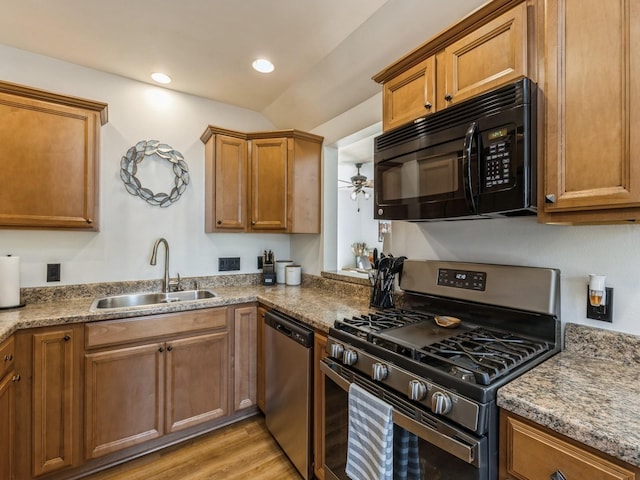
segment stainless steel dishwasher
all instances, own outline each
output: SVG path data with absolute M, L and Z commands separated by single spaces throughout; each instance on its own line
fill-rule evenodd
M 311 426 L 313 398 L 312 384 L 313 331 L 296 321 L 276 311 L 268 311 L 265 316 L 265 355 L 266 359 L 265 386 L 265 422 L 268 429 L 305 480 L 312 478 L 312 430 Z

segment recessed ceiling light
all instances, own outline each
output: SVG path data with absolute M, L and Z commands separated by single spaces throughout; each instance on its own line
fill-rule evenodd
M 257 59 L 252 63 L 252 67 L 257 71 L 263 73 L 269 73 L 273 72 L 275 68 L 274 66 L 269 60 L 265 59 Z
M 151 74 L 151 78 L 155 81 L 162 84 L 167 84 L 171 83 L 172 79 L 167 75 L 163 73 L 159 72 L 155 72 Z

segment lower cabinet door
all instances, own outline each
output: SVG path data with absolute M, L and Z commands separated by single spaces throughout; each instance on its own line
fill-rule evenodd
M 14 373 L 11 369 L 0 381 L 0 478 L 8 480 L 15 480 L 15 380 Z
M 209 334 L 166 342 L 166 433 L 177 431 L 224 416 L 228 413 L 228 337 L 227 331 L 219 333 Z
M 85 355 L 85 454 L 87 458 L 95 458 L 160 437 L 163 433 L 164 389 L 164 373 L 165 347 L 164 342 L 146 345 L 109 350 Z
M 32 384 L 33 394 L 33 430 L 33 472 L 36 476 L 66 468 L 76 464 L 79 460 L 74 450 L 74 426 L 80 417 L 78 384 L 79 376 L 78 368 L 79 358 L 79 331 L 70 328 L 48 331 L 33 334 L 33 379 Z

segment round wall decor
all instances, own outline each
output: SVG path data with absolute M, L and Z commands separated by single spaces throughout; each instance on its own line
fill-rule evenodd
M 121 162 L 120 176 L 124 183 L 126 190 L 131 194 L 141 198 L 153 206 L 167 207 L 176 202 L 185 190 L 189 182 L 188 167 L 182 154 L 167 144 L 163 144 L 156 140 L 141 141 L 127 151 L 126 155 L 122 157 Z M 147 157 L 154 156 L 165 159 L 171 163 L 174 175 L 174 184 L 169 193 L 155 193 L 149 189 L 144 187 L 136 176 L 138 165 Z

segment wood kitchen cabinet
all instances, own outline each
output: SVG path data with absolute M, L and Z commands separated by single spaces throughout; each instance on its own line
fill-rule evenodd
M 257 369 L 257 306 L 247 306 L 245 307 L 237 307 L 233 309 L 234 340 L 233 367 L 234 388 L 233 393 L 233 410 L 238 411 L 256 405 Z
M 321 189 L 321 149 L 323 138 L 318 136 L 296 130 L 244 133 L 208 126 L 201 138 L 205 145 L 205 232 L 320 233 Z
M 518 79 L 523 76 L 535 76 L 530 66 L 534 58 L 534 43 L 530 41 L 529 18 L 534 19 L 536 15 L 529 15 L 529 2 L 521 0 L 495 0 L 477 10 L 405 56 L 373 77 L 376 82 L 383 84 L 383 130 L 387 131 L 416 119 Z
M 265 400 L 266 396 L 265 381 L 265 367 L 266 355 L 264 342 L 265 338 L 265 315 L 268 309 L 260 305 L 257 310 L 257 383 L 257 398 L 256 402 L 259 409 L 264 413 L 265 411 Z
M 325 453 L 324 442 L 325 424 L 324 419 L 325 377 L 320 368 L 320 361 L 327 356 L 326 350 L 327 336 L 323 333 L 316 331 L 314 335 L 314 397 L 314 472 L 317 479 L 324 480 L 324 463 Z
M 167 434 L 228 415 L 229 341 L 227 308 L 216 308 L 188 312 L 86 324 L 87 351 L 85 358 L 85 454 L 87 458 L 95 458 L 155 439 Z
M 500 471 L 499 476 L 501 480 L 525 480 L 554 479 L 555 472 L 560 472 L 568 479 L 613 480 L 635 480 L 640 478 L 640 469 L 592 449 L 523 418 L 505 411 L 500 412 Z
M 436 61 L 435 56 L 431 56 L 425 60 L 384 83 L 383 88 L 383 130 L 389 130 L 436 111 Z
M 206 192 L 205 213 L 205 228 L 207 232 L 247 230 L 248 225 L 246 204 L 248 184 L 248 172 L 247 139 L 221 133 L 213 136 L 211 141 L 206 144 L 205 151 L 206 165 L 205 188 Z
M 15 353 L 13 336 L 0 344 L 0 478 L 8 480 L 14 480 L 16 470 L 15 463 L 16 459 L 15 454 L 16 397 L 16 383 L 19 379 L 14 369 L 14 363 Z
M 2 172 L 2 187 L 0 191 L 0 227 L 16 228 L 50 228 L 98 230 L 98 185 L 100 138 L 100 126 L 107 122 L 107 104 L 61 95 L 0 81 L 0 168 Z
M 541 188 L 540 195 L 546 202 L 539 207 L 539 221 L 547 223 L 584 223 L 636 221 L 640 218 L 640 113 L 636 107 L 640 99 L 640 3 L 627 0 L 612 0 L 604 3 L 594 0 L 545 0 L 538 3 L 538 16 L 544 27 L 541 31 L 545 41 L 538 53 L 541 67 L 539 105 L 544 114 L 539 116 L 540 144 L 539 148 Z
M 16 447 L 16 478 L 25 479 L 56 472 L 63 472 L 82 463 L 81 446 L 82 377 L 80 368 L 83 339 L 81 325 L 68 325 L 21 331 L 15 335 L 16 351 L 20 353 L 16 360 L 16 375 L 20 377 L 16 391 L 16 424 L 15 429 Z

